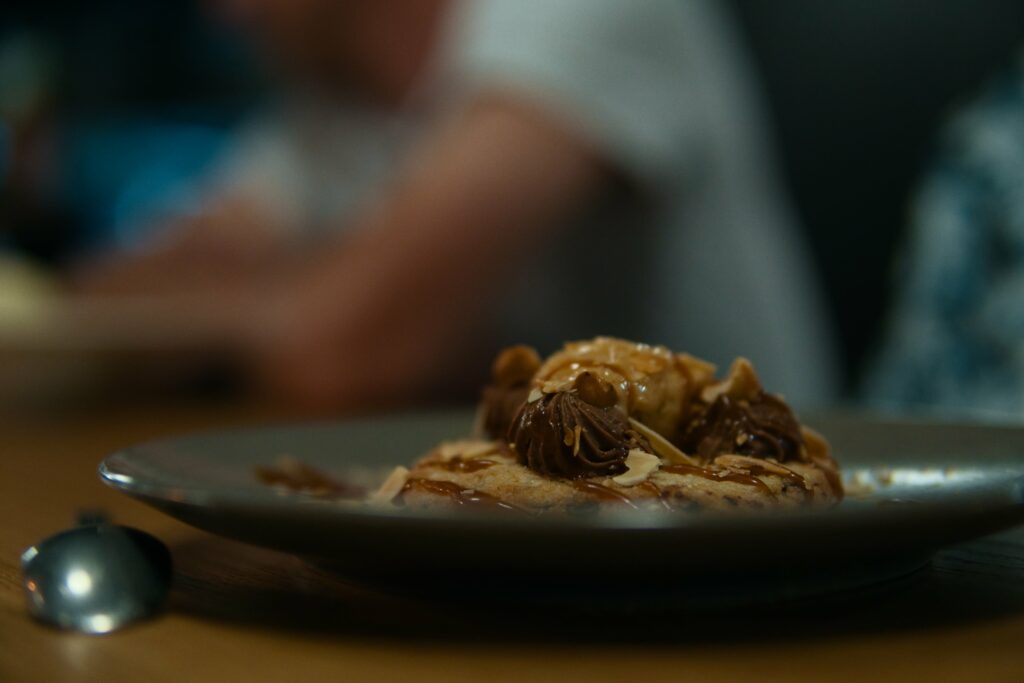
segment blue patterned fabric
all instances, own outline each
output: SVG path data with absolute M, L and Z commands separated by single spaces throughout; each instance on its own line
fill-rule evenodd
M 935 164 L 925 179 L 913 203 L 907 251 L 897 274 L 897 298 L 884 346 L 864 385 L 866 400 L 878 408 L 924 409 L 979 416 L 1024 418 L 1024 55 L 1022 51 L 1013 65 L 947 126 Z

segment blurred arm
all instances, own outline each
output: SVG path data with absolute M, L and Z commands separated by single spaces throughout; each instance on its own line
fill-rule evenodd
M 296 283 L 271 304 L 253 334 L 256 370 L 269 387 L 310 403 L 341 408 L 358 407 L 405 395 L 438 378 L 457 361 L 457 353 L 511 271 L 600 186 L 608 171 L 572 132 L 533 109 L 504 98 L 481 99 L 440 131 L 412 161 L 401 182 L 370 211 Z

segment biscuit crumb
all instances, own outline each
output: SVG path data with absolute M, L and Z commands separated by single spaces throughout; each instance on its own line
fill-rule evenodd
M 460 456 L 465 459 L 470 459 L 494 453 L 498 450 L 496 442 L 484 440 L 470 439 L 444 442 L 437 447 L 436 452 L 443 461 L 449 461 L 456 457 Z

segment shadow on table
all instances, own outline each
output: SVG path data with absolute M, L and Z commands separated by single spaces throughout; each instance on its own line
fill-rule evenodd
M 291 556 L 204 535 L 172 549 L 177 567 L 170 609 L 179 613 L 255 627 L 318 635 L 477 643 L 523 642 L 569 644 L 632 643 L 654 645 L 799 637 L 822 638 L 846 634 L 890 632 L 995 618 L 1024 611 L 1024 546 L 1015 538 L 994 537 L 942 552 L 928 565 L 908 575 L 873 586 L 812 597 L 728 607 L 696 606 L 687 602 L 613 599 L 600 592 L 579 592 L 564 601 L 531 600 L 529 595 L 510 593 L 499 579 L 486 591 L 459 591 L 459 585 L 418 576 L 412 568 L 401 595 L 352 582 Z M 668 576 L 653 576 L 646 579 L 667 586 L 673 579 Z M 479 587 L 488 577 L 469 577 Z

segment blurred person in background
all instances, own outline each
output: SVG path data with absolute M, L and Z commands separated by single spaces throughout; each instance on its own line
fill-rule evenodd
M 1024 48 L 1009 69 L 996 78 L 973 103 L 961 110 L 945 128 L 935 162 L 923 181 L 912 206 L 911 227 L 898 282 L 898 296 L 881 352 L 864 388 L 869 401 L 882 408 L 923 410 L 980 417 L 1024 418 Z
M 0 44 L 0 247 L 10 241 L 33 255 L 49 255 L 73 240 L 72 228 L 54 192 L 58 170 L 56 110 L 56 62 L 44 42 L 29 35 L 16 35 Z
M 169 221 L 136 251 L 108 255 L 85 270 L 80 281 L 91 295 L 175 295 L 199 308 L 217 306 L 238 323 L 233 337 L 249 371 L 266 387 L 313 405 L 343 410 L 402 399 L 460 380 L 475 382 L 497 344 L 523 341 L 549 350 L 565 339 L 611 334 L 663 343 L 724 363 L 734 355 L 750 355 L 767 382 L 799 404 L 825 399 L 833 392 L 832 351 L 817 292 L 767 145 L 760 103 L 728 16 L 714 2 L 661 0 L 404 0 L 400 2 L 309 0 L 220 0 L 217 11 L 254 38 L 287 87 L 279 104 L 243 131 L 206 185 L 201 210 Z

